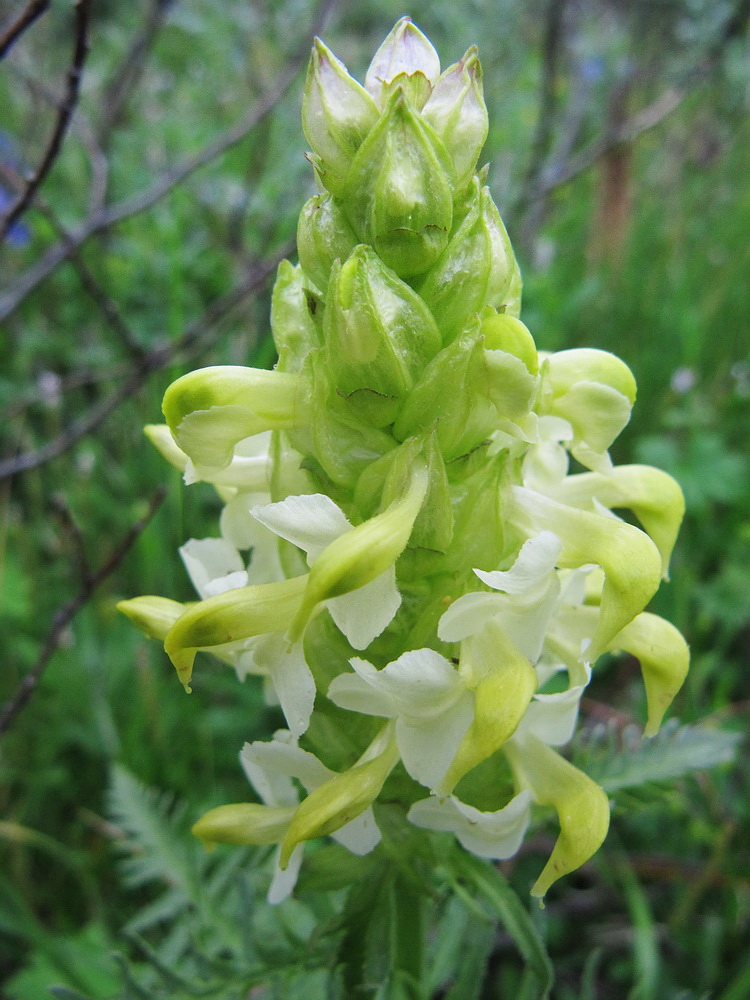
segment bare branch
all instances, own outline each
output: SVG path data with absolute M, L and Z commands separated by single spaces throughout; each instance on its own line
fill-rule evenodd
M 153 0 L 143 28 L 136 34 L 115 75 L 106 87 L 101 101 L 102 115 L 99 127 L 100 140 L 104 145 L 109 134 L 120 122 L 125 104 L 141 77 L 146 59 L 163 24 L 168 10 L 178 0 Z
M 25 30 L 49 8 L 50 0 L 30 0 L 26 7 L 21 13 L 0 35 L 0 60 L 4 57 Z
M 76 230 L 69 234 L 69 241 L 62 241 L 50 248 L 40 260 L 15 282 L 15 288 L 0 299 L 0 322 L 4 321 L 17 309 L 30 293 L 79 247 L 91 237 L 104 231 L 119 222 L 147 210 L 193 173 L 208 164 L 245 138 L 276 106 L 284 96 L 308 56 L 307 44 L 271 84 L 268 89 L 237 124 L 219 136 L 197 153 L 186 157 L 156 180 L 149 188 L 140 194 L 94 213 Z M 324 0 L 312 31 L 318 33 L 335 4 L 335 0 Z
M 65 96 L 58 112 L 56 123 L 44 154 L 36 169 L 27 181 L 25 189 L 19 196 L 0 222 L 0 242 L 30 204 L 37 190 L 45 178 L 59 154 L 64 137 L 78 100 L 83 67 L 88 49 L 88 25 L 90 0 L 76 0 L 75 13 L 74 44 L 71 64 L 67 72 Z
M 129 377 L 107 397 L 93 407 L 55 439 L 38 449 L 0 461 L 0 481 L 20 473 L 40 466 L 62 454 L 78 441 L 101 425 L 122 402 L 135 394 L 142 386 L 147 375 L 166 366 L 178 356 L 188 356 L 199 348 L 207 332 L 247 296 L 257 291 L 276 269 L 280 261 L 290 253 L 292 246 L 286 245 L 271 259 L 259 265 L 249 273 L 245 280 L 214 301 L 202 315 L 187 328 L 179 339 L 151 350 L 137 359 Z
M 58 647 L 65 629 L 90 598 L 99 585 L 117 568 L 156 513 L 165 498 L 165 492 L 162 488 L 154 496 L 144 517 L 132 526 L 110 556 L 98 570 L 85 578 L 75 596 L 55 613 L 47 637 L 35 663 L 23 679 L 17 690 L 0 712 L 0 735 L 6 732 L 18 714 L 28 702 L 39 684 L 47 664 Z

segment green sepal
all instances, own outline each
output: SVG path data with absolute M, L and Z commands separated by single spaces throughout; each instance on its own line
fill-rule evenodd
M 210 850 L 217 844 L 247 845 L 262 846 L 281 842 L 297 807 L 273 807 L 255 803 L 238 803 L 222 805 L 206 812 L 193 826 L 191 832 L 200 839 L 206 848 Z
M 465 640 L 461 646 L 460 672 L 467 677 L 467 683 L 474 688 L 475 702 L 474 717 L 458 748 L 457 754 L 441 782 L 438 795 L 449 795 L 462 777 L 497 751 L 513 735 L 525 713 L 537 686 L 537 675 L 532 665 L 506 637 L 501 627 L 490 621 L 478 636 Z
M 623 650 L 639 660 L 647 697 L 648 717 L 644 732 L 646 736 L 654 736 L 658 731 L 665 714 L 682 685 L 688 672 L 690 657 L 689 647 L 678 629 L 667 621 L 655 615 L 645 612 L 639 615 L 613 638 L 609 645 L 609 650 Z
M 358 242 L 341 208 L 340 203 L 329 194 L 312 196 L 305 204 L 300 215 L 297 231 L 297 246 L 300 264 L 304 271 L 320 290 L 325 293 L 327 289 L 331 269 L 335 260 L 345 260 Z
M 431 310 L 441 332 L 443 344 L 449 344 L 466 325 L 471 316 L 486 306 L 499 308 L 505 305 L 507 292 L 517 265 L 508 236 L 496 206 L 487 187 L 480 189 L 476 182 L 474 200 L 467 215 L 453 235 L 440 257 L 419 286 L 419 292 Z
M 163 413 L 179 447 L 201 468 L 222 469 L 231 462 L 234 447 L 238 442 L 263 431 L 292 427 L 305 419 L 302 397 L 299 391 L 299 381 L 296 375 L 236 366 L 217 366 L 197 370 L 183 376 L 170 385 L 165 394 L 162 406 Z
M 513 521 L 530 535 L 546 529 L 555 533 L 564 543 L 558 565 L 562 568 L 576 568 L 593 562 L 604 570 L 605 580 L 598 623 L 589 648 L 584 656 L 593 663 L 609 646 L 615 635 L 642 611 L 658 588 L 661 576 L 661 559 L 657 548 L 645 532 L 616 518 L 571 507 L 523 487 L 512 486 L 508 513 Z
M 293 266 L 287 259 L 280 263 L 272 295 L 270 319 L 274 342 L 279 356 L 276 372 L 295 373 L 300 371 L 307 356 L 311 350 L 322 346 L 322 322 L 323 303 L 310 287 L 302 268 Z
M 440 335 L 430 311 L 418 295 L 389 268 L 385 266 L 371 248 L 360 244 L 343 264 L 335 264 L 332 270 L 326 302 L 324 327 L 329 377 L 337 392 L 345 397 L 358 417 L 368 424 L 382 428 L 392 423 L 416 378 L 441 347 Z
M 453 542 L 445 560 L 445 570 L 461 573 L 468 566 L 488 571 L 496 569 L 505 553 L 507 543 L 506 532 L 508 525 L 504 507 L 508 486 L 508 463 L 503 453 L 489 457 L 486 448 L 479 448 L 470 455 L 447 466 L 453 502 L 454 527 Z
M 315 38 L 308 68 L 302 103 L 302 125 L 306 138 L 324 166 L 324 183 L 334 194 L 341 195 L 349 165 L 362 142 L 379 118 L 379 110 L 373 99 L 361 85 L 350 76 L 344 65 L 325 45 L 319 38 Z
M 452 163 L 439 138 L 414 110 L 399 90 L 391 99 L 386 110 L 358 151 L 348 173 L 343 202 L 348 219 L 359 240 L 372 246 L 385 263 L 402 278 L 423 273 L 432 266 L 446 245 L 451 228 L 453 212 Z
M 124 613 L 146 636 L 163 641 L 171 628 L 186 609 L 187 605 L 159 596 L 141 596 L 135 598 L 118 602 L 116 606 L 118 611 Z
M 365 811 L 376 799 L 386 779 L 399 759 L 397 745 L 390 722 L 373 742 L 357 764 L 319 786 L 305 798 L 295 812 L 281 845 L 280 867 L 285 868 L 294 849 L 299 843 L 335 832 Z
M 394 425 L 394 435 L 399 441 L 424 432 L 435 426 L 440 447 L 446 463 L 465 455 L 487 438 L 497 423 L 497 413 L 487 394 L 489 390 L 489 377 L 478 320 L 471 327 L 445 348 L 428 364 L 422 376 L 412 390 Z
M 592 857 L 605 839 L 609 824 L 609 803 L 606 793 L 587 776 L 538 739 L 528 736 L 517 744 L 513 741 L 506 745 L 505 751 L 521 788 L 529 788 L 538 804 L 552 806 L 558 814 L 560 832 L 549 860 L 531 890 L 532 896 L 543 898 L 551 885 L 561 877 L 575 870 Z
M 291 579 L 233 589 L 199 602 L 183 613 L 170 629 L 164 640 L 164 647 L 176 669 L 181 683 L 189 691 L 194 659 L 197 652 L 256 636 L 276 632 L 285 632 L 299 606 L 307 581 L 307 575 Z
M 396 447 L 397 443 L 390 434 L 361 420 L 350 402 L 337 393 L 330 380 L 324 351 L 316 351 L 309 356 L 307 370 L 310 379 L 309 412 L 309 427 L 306 432 L 311 440 L 309 449 L 324 472 L 336 486 L 352 489 L 358 478 L 369 465 Z

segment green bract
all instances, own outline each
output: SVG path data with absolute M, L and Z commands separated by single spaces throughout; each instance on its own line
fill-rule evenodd
M 385 784 L 391 804 L 404 791 L 403 814 L 417 827 L 453 833 L 466 849 L 487 858 L 507 858 L 518 849 L 535 805 L 551 807 L 559 818 L 560 837 L 532 892 L 541 896 L 557 878 L 584 863 L 601 844 L 608 826 L 607 796 L 558 752 L 575 732 L 579 703 L 600 654 L 620 648 L 640 659 L 648 701 L 647 734 L 655 733 L 688 668 L 688 648 L 673 626 L 644 610 L 666 572 L 683 512 L 682 493 L 670 476 L 645 466 L 614 467 L 607 450 L 629 419 L 637 387 L 627 366 L 607 352 L 584 348 L 539 356 L 532 335 L 519 318 L 521 280 L 509 238 L 477 162 L 488 128 L 476 50 L 442 73 L 434 47 L 408 19 L 401 19 L 379 49 L 361 87 L 320 40 L 315 42 L 301 113 L 315 171 L 325 190 L 303 206 L 298 229 L 299 266 L 281 263 L 273 296 L 271 325 L 280 360 L 274 371 L 222 366 L 189 373 L 168 388 L 163 408 L 167 424 L 146 429 L 157 449 L 191 481 L 213 482 L 224 505 L 219 537 L 187 541 L 180 552 L 200 599 L 187 606 L 156 596 L 123 602 L 122 609 L 146 634 L 161 640 L 187 688 L 197 652 L 204 649 L 234 667 L 240 677 L 259 675 L 287 721 L 271 742 L 246 746 L 241 761 L 262 803 L 235 803 L 212 810 L 194 828 L 203 841 L 279 845 L 269 898 L 277 902 L 292 891 L 305 840 L 331 834 L 355 854 L 373 850 L 380 839 L 375 804 Z M 618 518 L 613 509 L 629 510 L 640 526 Z M 569 474 L 570 455 L 588 471 Z

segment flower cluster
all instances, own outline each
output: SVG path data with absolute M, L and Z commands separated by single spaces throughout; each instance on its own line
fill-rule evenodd
M 261 801 L 221 806 L 199 819 L 194 832 L 206 842 L 278 844 L 277 867 L 269 898 L 279 901 L 292 890 L 305 841 L 330 834 L 355 853 L 368 853 L 379 841 L 376 800 L 398 801 L 415 826 L 453 833 L 466 849 L 486 858 L 507 858 L 517 852 L 535 804 L 556 810 L 561 832 L 532 892 L 538 896 L 596 852 L 607 831 L 609 810 L 606 794 L 558 751 L 573 735 L 580 701 L 597 658 L 611 650 L 626 650 L 639 660 L 648 698 L 647 734 L 653 734 L 687 673 L 688 647 L 673 626 L 644 610 L 666 571 L 684 508 L 680 488 L 668 475 L 646 466 L 613 466 L 607 450 L 629 419 L 636 384 L 627 366 L 609 353 L 586 348 L 541 355 L 519 316 L 521 279 L 508 237 L 477 161 L 488 131 L 480 67 L 474 48 L 443 73 L 431 42 L 405 17 L 380 46 L 361 86 L 321 41 L 315 40 L 301 114 L 321 192 L 303 206 L 298 229 L 299 265 L 281 264 L 273 295 L 271 322 L 279 359 L 274 371 L 214 366 L 178 378 L 163 398 L 166 424 L 146 429 L 154 445 L 192 481 L 212 482 L 224 504 L 219 537 L 189 541 L 180 552 L 200 600 L 187 606 L 161 597 L 139 597 L 120 606 L 148 634 L 160 639 L 188 691 L 196 652 L 207 649 L 238 672 L 262 676 L 267 698 L 281 707 L 288 728 L 244 748 L 241 762 Z M 618 517 L 612 509 L 629 510 L 641 527 Z M 570 456 L 586 471 L 569 472 Z

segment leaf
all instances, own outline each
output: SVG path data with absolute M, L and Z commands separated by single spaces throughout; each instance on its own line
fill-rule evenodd
M 580 744 L 573 755 L 573 762 L 609 793 L 653 782 L 670 781 L 696 770 L 705 769 L 733 761 L 741 738 L 740 734 L 703 725 L 680 725 L 677 720 L 669 720 L 655 737 L 643 738 L 637 726 L 628 726 L 618 737 L 613 728 L 596 727 L 588 738 Z
M 536 979 L 530 994 L 537 1000 L 546 1000 L 551 989 L 554 977 L 552 964 L 544 943 L 528 912 L 516 893 L 495 867 L 467 853 L 457 853 L 454 864 L 469 884 L 490 904 L 506 931 L 513 940 L 526 963 L 529 971 Z

